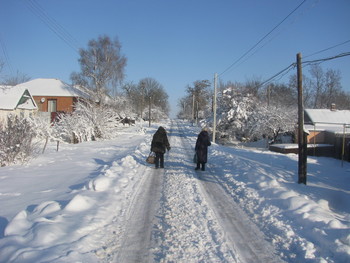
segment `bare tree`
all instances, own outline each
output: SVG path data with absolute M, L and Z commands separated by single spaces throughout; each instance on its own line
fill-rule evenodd
M 126 94 L 127 99 L 132 102 L 134 110 L 141 116 L 145 116 L 143 112 L 147 109 L 148 112 L 150 102 L 152 107 L 156 107 L 162 111 L 166 115 L 168 115 L 170 110 L 168 100 L 168 94 L 164 91 L 164 87 L 156 80 L 152 78 L 145 78 L 140 80 L 138 84 L 135 84 L 131 82 L 124 84 L 122 88 Z
M 340 72 L 335 70 L 329 69 L 326 71 L 325 78 L 325 83 L 324 102 L 326 107 L 330 109 L 331 104 L 333 103 L 337 104 L 337 100 L 341 91 L 341 86 L 340 81 L 341 79 Z
M 292 107 L 296 107 L 297 105 L 297 89 L 283 84 L 279 84 L 271 83 L 266 89 L 264 96 L 261 97 L 266 97 L 267 102 L 266 104 L 270 106 Z M 261 101 L 265 101 L 263 100 L 260 98 Z
M 164 87 L 156 80 L 152 78 L 145 78 L 141 80 L 140 79 L 139 85 L 144 88 L 144 92 L 143 93 L 145 102 L 151 99 L 151 104 L 152 104 L 159 107 L 163 110 L 164 113 L 168 114 L 169 112 L 168 94 L 164 91 Z
M 340 110 L 350 110 L 350 92 L 348 92 L 340 91 L 338 95 L 337 93 L 336 104 L 336 108 Z
M 323 70 L 319 64 L 316 64 L 311 66 L 310 72 L 311 78 L 311 83 L 314 95 L 314 103 L 313 108 L 321 108 L 324 104 L 323 100 L 324 86 L 324 80 L 325 78 Z
M 5 85 L 14 86 L 28 81 L 32 78 L 28 77 L 26 74 L 18 72 L 17 70 L 16 76 L 12 76 L 12 77 L 5 78 L 4 83 Z
M 310 80 L 314 97 L 314 103 L 313 108 L 330 108 L 331 104 L 334 103 L 338 105 L 342 105 L 347 99 L 342 98 L 342 96 L 348 97 L 342 90 L 341 83 L 341 76 L 340 72 L 332 69 L 328 69 L 328 70 L 324 72 L 320 65 L 312 65 L 310 72 L 311 80 Z
M 188 95 L 190 101 L 194 100 L 195 104 L 195 110 L 197 116 L 199 113 L 200 112 L 204 113 L 206 109 L 211 108 L 211 100 L 212 94 L 209 88 L 211 84 L 209 80 L 198 80 L 194 82 L 192 87 L 190 86 L 187 87 L 187 91 Z
M 90 40 L 87 49 L 80 49 L 80 56 L 79 61 L 81 69 L 81 73 L 72 73 L 71 78 L 73 83 L 79 85 L 83 86 L 93 91 L 96 97 L 97 101 L 101 102 L 104 96 L 108 94 L 111 89 L 123 80 L 124 76 L 124 70 L 127 60 L 125 56 L 121 54 L 121 45 L 117 38 L 113 41 L 107 36 L 101 36 L 96 40 Z

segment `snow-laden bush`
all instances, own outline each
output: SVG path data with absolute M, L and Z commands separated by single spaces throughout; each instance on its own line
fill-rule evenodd
M 32 154 L 33 150 L 32 141 L 36 134 L 35 131 L 27 119 L 16 116 L 9 115 L 7 119 L 7 126 L 0 130 L 0 166 L 4 166 L 17 163 L 22 163 L 28 159 Z
M 55 132 L 54 126 L 52 124 L 50 120 L 49 114 L 44 114 L 36 113 L 38 114 L 32 116 L 29 120 L 31 125 L 36 132 L 36 139 L 40 140 L 49 139 L 57 139 Z
M 219 137 L 227 139 L 227 140 L 236 139 L 243 141 L 252 141 L 267 138 L 275 140 L 278 135 L 285 133 L 293 133 L 297 115 L 296 112 L 296 108 L 294 108 L 282 105 L 271 105 L 269 106 L 265 103 L 258 100 L 260 99 L 248 93 L 242 93 L 231 87 L 226 88 L 228 89 L 223 90 L 222 95 L 219 99 L 218 117 L 217 128 Z
M 222 98 L 220 98 L 220 103 L 218 123 L 218 132 L 219 136 L 223 138 L 240 139 L 249 137 L 249 134 L 247 134 L 247 124 L 253 117 L 256 110 L 257 103 L 254 97 L 248 94 L 243 96 L 242 94 L 235 94 L 235 90 L 228 89 L 223 92 Z
M 280 134 L 289 133 L 294 131 L 295 123 L 297 116 L 296 109 L 288 107 L 276 106 L 269 106 L 258 104 L 257 107 L 257 111 L 252 116 L 247 123 L 246 128 L 246 133 L 248 137 L 255 140 L 260 139 L 263 137 L 266 137 L 273 141 L 275 141 Z
M 78 143 L 84 141 L 89 141 L 99 139 L 107 139 L 112 137 L 116 126 L 120 117 L 113 108 L 105 105 L 98 105 L 86 102 L 79 102 L 76 106 L 75 111 L 71 113 L 60 114 L 57 121 L 54 125 L 55 133 L 60 139 L 73 143 Z

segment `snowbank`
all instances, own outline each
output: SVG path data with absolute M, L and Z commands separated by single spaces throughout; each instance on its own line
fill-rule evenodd
M 118 248 L 117 240 L 126 224 L 125 215 L 131 196 L 143 177 L 152 170 L 144 161 L 149 152 L 151 136 L 157 127 L 155 126 L 141 132 L 136 131 L 136 127 L 127 128 L 116 140 L 101 142 L 89 142 L 76 145 L 62 145 L 59 152 L 55 152 L 54 146 L 41 156 L 26 166 L 0 167 L 0 262 L 85 262 L 108 261 Z M 264 233 L 268 241 L 275 246 L 276 250 L 283 260 L 290 262 L 350 262 L 350 164 L 345 162 L 342 168 L 340 160 L 313 157 L 308 159 L 308 185 L 297 184 L 297 156 L 293 154 L 285 155 L 263 151 L 226 147 L 212 144 L 209 154 L 208 173 L 218 179 L 222 187 Z M 193 145 L 198 129 L 182 123 L 185 134 L 174 131 L 173 136 L 188 137 Z M 170 165 L 178 165 L 180 161 L 190 158 L 185 152 L 179 150 L 175 156 L 170 152 L 168 161 Z M 184 166 L 188 172 L 186 177 L 193 177 L 193 167 Z M 173 220 L 174 224 L 180 224 L 181 220 Z M 179 192 L 174 197 L 187 195 Z M 192 261 L 197 259 L 193 256 L 187 255 Z M 172 145 L 172 150 L 180 146 Z M 172 239 L 177 238 L 174 232 Z M 206 244 L 211 247 L 216 244 Z M 187 245 L 183 239 L 182 244 Z

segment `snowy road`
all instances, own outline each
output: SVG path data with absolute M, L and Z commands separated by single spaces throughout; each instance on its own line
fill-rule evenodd
M 264 236 L 239 207 L 225 192 L 215 174 L 215 170 L 208 167 L 207 171 L 195 172 L 191 160 L 194 152 L 193 147 L 196 136 L 188 137 L 182 136 L 183 132 L 175 122 L 169 131 L 169 138 L 172 148 L 165 158 L 165 169 L 145 168 L 142 180 L 131 198 L 129 209 L 126 213 L 126 221 L 125 228 L 119 242 L 120 246 L 114 256 L 113 262 L 278 262 L 282 261 L 274 254 L 274 248 L 264 240 Z
M 152 136 L 159 124 L 144 129 L 142 124 L 116 130 L 116 138 L 112 140 L 88 142 L 76 145 L 62 144 L 58 153 L 55 144 L 49 145 L 47 153 L 39 155 L 27 164 L 0 168 L 0 263 L 65 262 L 211 262 L 281 262 L 280 258 L 286 262 L 327 262 L 331 263 L 350 262 L 350 218 L 348 202 L 350 194 L 349 183 L 350 162 L 342 167 L 340 161 L 330 158 L 308 157 L 308 186 L 296 184 L 298 156 L 274 153 L 264 150 L 222 146 L 214 143 L 209 149 L 209 161 L 205 172 L 195 170 L 192 161 L 196 137 L 200 129 L 187 122 L 161 122 L 167 128 L 172 149 L 165 157 L 165 169 L 156 169 L 145 162 L 150 146 Z

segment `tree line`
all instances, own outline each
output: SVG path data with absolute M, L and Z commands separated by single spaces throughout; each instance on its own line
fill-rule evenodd
M 257 140 L 263 138 L 268 139 L 275 142 L 280 134 L 294 134 L 295 128 L 297 121 L 297 84 L 296 75 L 291 75 L 287 83 L 271 83 L 267 85 L 262 85 L 263 82 L 257 79 L 248 80 L 246 83 L 242 83 L 229 81 L 226 82 L 220 81 L 218 85 L 217 94 L 217 135 L 219 140 L 234 139 L 245 141 Z M 350 93 L 343 90 L 341 83 L 341 72 L 331 69 L 324 70 L 318 63 L 310 67 L 307 75 L 303 75 L 304 103 L 304 108 L 321 109 L 329 109 L 333 103 L 338 110 L 350 110 Z M 196 80 L 192 85 L 188 85 L 186 91 L 186 95 L 177 102 L 180 109 L 178 117 L 188 119 L 197 120 L 199 119 L 206 120 L 212 128 L 213 104 L 213 89 L 209 80 Z
M 127 119 L 146 119 L 159 120 L 167 117 L 169 113 L 168 96 L 163 87 L 158 81 L 150 77 L 146 77 L 140 80 L 135 84 L 131 82 L 124 82 L 127 59 L 121 52 L 121 46 L 118 39 L 112 40 L 107 36 L 101 36 L 97 39 L 90 40 L 86 49 L 79 49 L 80 56 L 78 60 L 80 67 L 80 71 L 71 73 L 72 85 L 88 94 L 88 98 L 81 99 L 74 105 L 75 109 L 71 114 L 59 113 L 54 126 L 48 121 L 47 117 L 43 117 L 39 114 L 26 118 L 14 115 L 8 115 L 6 128 L 0 122 L 0 166 L 23 162 L 39 151 L 37 141 L 46 141 L 45 145 L 50 140 L 74 143 L 99 139 L 106 139 L 113 138 L 117 126 Z M 12 77 L 2 77 L 1 73 L 5 63 L 0 61 L 0 75 L 2 85 L 14 86 L 31 79 L 25 75 L 20 73 Z
M 163 86 L 155 79 L 150 77 L 146 77 L 142 79 L 136 85 L 132 82 L 124 83 L 127 60 L 126 56 L 121 51 L 121 45 L 118 38 L 112 39 L 108 36 L 100 36 L 96 39 L 93 39 L 88 42 L 87 48 L 82 48 L 78 51 L 80 56 L 78 59 L 80 70 L 79 72 L 73 72 L 70 77 L 73 86 L 78 87 L 88 93 L 97 106 L 103 104 L 104 106 L 109 105 L 117 110 L 124 109 L 121 115 L 129 115 L 129 117 L 145 117 L 148 112 L 149 104 L 151 105 L 155 116 L 168 116 L 170 109 L 168 101 L 168 96 Z M 30 77 L 22 73 L 18 72 L 15 76 L 2 76 L 0 79 L 2 85 L 6 85 L 13 86 L 30 80 Z M 5 63 L 0 60 L 0 76 Z

